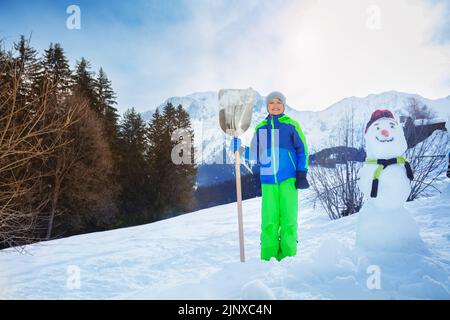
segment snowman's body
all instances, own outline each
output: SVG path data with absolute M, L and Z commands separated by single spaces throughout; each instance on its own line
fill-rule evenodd
M 380 209 L 390 209 L 401 208 L 407 200 L 411 190 L 410 181 L 407 177 L 405 171 L 405 166 L 396 164 L 386 167 L 381 173 L 379 180 L 377 197 L 373 198 L 370 197 L 373 179 L 373 175 L 378 166 L 377 165 L 365 163 L 359 172 L 359 187 L 361 191 L 365 196 L 366 201 L 370 201 L 376 207 Z
M 356 239 L 358 246 L 370 249 L 382 250 L 399 249 L 403 250 L 409 246 L 417 247 L 421 242 L 417 225 L 404 205 L 411 191 L 410 181 L 407 175 L 405 166 L 401 164 L 391 164 L 382 170 L 378 180 L 378 191 L 376 197 L 371 197 L 372 184 L 377 164 L 364 163 L 358 174 L 358 185 L 365 197 L 366 201 L 358 216 Z M 407 148 L 407 145 L 402 126 L 395 120 L 390 118 L 382 118 L 375 121 L 368 129 L 365 135 L 367 159 L 392 159 L 403 155 Z

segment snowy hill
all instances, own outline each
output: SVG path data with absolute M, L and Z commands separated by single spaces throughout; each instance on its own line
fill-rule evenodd
M 152 299 L 180 298 L 193 299 L 366 299 L 450 299 L 450 185 L 446 178 L 439 188 L 445 190 L 444 194 L 407 204 L 420 228 L 420 233 L 427 250 L 419 249 L 415 252 L 364 252 L 355 248 L 355 227 L 357 215 L 331 222 L 319 207 L 314 209 L 305 199 L 310 199 L 309 190 L 299 193 L 299 248 L 297 256 L 280 261 L 262 262 L 259 258 L 259 241 L 261 198 L 243 201 L 244 225 L 247 262 L 239 263 L 236 203 L 213 207 L 170 219 L 136 227 L 82 235 L 28 246 L 26 255 L 21 255 L 11 249 L 0 251 L 0 298 L 86 299 L 91 298 L 107 299 L 111 298 Z M 373 270 L 380 270 L 380 289 L 368 287 Z M 73 286 L 72 277 L 74 269 L 79 271 L 79 286 Z
M 350 97 L 342 100 L 321 111 L 299 111 L 289 106 L 289 99 L 285 113 L 298 121 L 302 126 L 308 141 L 311 150 L 319 151 L 328 143 L 331 137 L 335 136 L 341 120 L 354 109 L 355 125 L 362 129 L 369 119 L 372 112 L 378 108 L 387 108 L 391 110 L 398 116 L 404 112 L 410 98 L 414 98 L 430 107 L 439 118 L 450 119 L 450 96 L 434 100 L 425 98 L 418 95 L 392 91 L 377 94 L 371 94 L 366 97 Z M 217 156 L 221 152 L 225 137 L 219 127 L 218 118 L 219 109 L 217 92 L 211 92 L 196 93 L 183 97 L 173 97 L 166 100 L 160 107 L 170 102 L 176 106 L 180 104 L 187 110 L 191 117 L 195 135 L 194 144 L 198 151 L 204 150 L 202 154 L 197 156 L 205 162 L 211 163 Z M 256 124 L 266 117 L 267 113 L 263 96 L 257 94 L 257 98 L 250 128 L 243 136 L 243 144 L 248 144 Z M 149 111 L 142 114 L 145 120 L 150 120 L 154 111 Z

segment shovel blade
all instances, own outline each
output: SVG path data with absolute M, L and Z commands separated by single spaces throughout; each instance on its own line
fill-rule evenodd
M 219 121 L 221 129 L 227 134 L 237 136 L 242 135 L 249 127 L 251 123 L 252 113 L 256 98 L 256 92 L 251 88 L 246 89 L 223 89 L 219 91 L 219 103 L 220 107 L 219 116 Z

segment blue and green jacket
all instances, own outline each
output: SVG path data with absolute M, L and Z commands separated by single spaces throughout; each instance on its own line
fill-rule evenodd
M 296 121 L 284 114 L 274 115 L 269 114 L 264 120 L 257 125 L 249 147 L 246 147 L 244 155 L 247 160 L 256 161 L 260 167 L 260 180 L 262 184 L 277 184 L 291 177 L 296 177 L 298 171 L 308 172 L 308 146 L 300 125 Z

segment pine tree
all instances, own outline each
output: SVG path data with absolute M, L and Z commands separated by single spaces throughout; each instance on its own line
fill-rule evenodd
M 59 93 L 67 93 L 72 83 L 72 73 L 70 69 L 68 60 L 66 57 L 63 49 L 59 43 L 55 43 L 54 48 L 51 43 L 49 50 L 45 52 L 46 60 L 50 59 L 51 63 L 49 66 L 50 71 L 51 81 L 56 86 Z
M 117 104 L 116 99 L 116 95 L 113 90 L 111 82 L 102 68 L 100 68 L 97 78 L 95 82 L 95 88 L 96 100 L 98 104 L 98 107 L 100 114 L 104 121 L 105 129 L 105 134 L 111 147 L 113 154 L 117 156 L 113 157 L 118 161 L 118 121 L 119 117 L 118 112 L 115 106 Z
M 68 94 L 73 83 L 72 77 L 72 73 L 69 66 L 68 60 L 65 56 L 63 48 L 58 43 L 54 45 L 51 43 L 48 49 L 44 51 L 44 55 L 40 65 L 42 65 L 38 81 L 39 94 L 45 91 L 47 85 L 53 93 L 53 97 L 57 103 L 62 102 L 56 97 L 61 98 L 64 94 Z
M 116 96 L 112 88 L 111 83 L 103 69 L 104 68 L 100 68 L 95 85 L 97 97 L 98 97 L 99 109 L 100 113 L 106 118 L 108 114 L 114 116 L 114 120 L 117 121 L 118 117 L 117 110 L 114 106 L 117 102 L 116 101 Z
M 126 111 L 120 124 L 119 129 L 119 135 L 121 151 L 120 172 L 120 183 L 122 191 L 119 197 L 120 202 L 120 206 L 124 215 L 125 224 L 132 224 L 145 222 L 145 210 L 148 206 L 149 200 L 146 190 L 147 186 L 145 152 L 146 147 L 145 134 L 145 122 L 139 114 L 133 108 Z
M 149 178 L 155 191 L 154 200 L 155 211 L 159 213 L 159 218 L 164 218 L 175 213 L 185 212 L 191 209 L 194 197 L 193 188 L 195 181 L 196 169 L 193 161 L 193 148 L 190 144 L 193 139 L 193 133 L 190 122 L 189 116 L 185 110 L 181 107 L 175 108 L 169 103 L 164 106 L 162 115 L 157 108 L 147 130 L 147 134 L 149 145 L 147 156 L 148 166 L 150 170 L 149 174 Z M 181 156 L 185 150 L 190 150 L 189 155 L 192 160 L 187 163 L 176 164 L 172 158 L 172 154 L 175 149 L 174 157 Z M 173 134 L 179 129 L 183 129 L 182 135 L 172 139 Z M 179 150 L 182 145 L 182 152 L 177 155 L 175 150 Z M 190 138 L 186 141 L 182 141 L 186 136 Z
M 6 58 L 6 54 L 4 49 L 3 46 L 3 41 L 4 40 L 0 39 L 0 66 L 3 66 L 3 64 Z M 1 68 L 0 70 L 2 70 Z
M 54 47 L 53 43 L 50 43 L 49 48 L 46 50 L 44 50 L 44 58 L 42 62 L 44 69 L 42 74 L 48 76 L 52 74 L 54 69 Z
M 176 110 L 176 127 L 180 129 L 184 136 L 178 138 L 177 142 L 182 148 L 182 152 L 187 152 L 186 157 L 189 162 L 178 164 L 175 169 L 175 181 L 177 181 L 175 187 L 177 191 L 175 193 L 176 197 L 174 202 L 175 210 L 178 211 L 188 211 L 193 208 L 194 200 L 194 187 L 196 180 L 197 168 L 195 164 L 195 159 L 194 154 L 195 150 L 193 145 L 194 139 L 194 132 L 191 125 L 189 114 L 183 109 L 182 105 L 179 105 Z M 186 141 L 186 137 L 189 139 Z
M 153 118 L 149 125 L 147 136 L 149 140 L 149 145 L 152 147 L 148 153 L 147 158 L 151 176 L 150 180 L 155 192 L 154 201 L 154 209 L 157 214 L 156 219 L 164 218 L 167 212 L 171 211 L 172 206 L 170 198 L 173 194 L 172 189 L 175 168 L 171 158 L 171 151 L 175 145 L 171 138 L 171 134 L 175 129 L 176 122 L 175 115 L 175 109 L 171 103 L 167 103 L 164 107 L 161 115 L 158 110 L 154 113 Z
M 153 115 L 151 120 L 148 125 L 146 130 L 147 144 L 146 155 L 148 163 L 152 159 L 156 159 L 160 155 L 163 142 L 162 133 L 164 129 L 164 120 L 158 108 L 157 108 Z
M 90 108 L 99 114 L 98 102 L 96 98 L 95 89 L 95 81 L 94 77 L 93 72 L 89 70 L 90 68 L 90 63 L 84 58 L 82 58 L 81 61 L 77 62 L 76 66 L 76 70 L 73 76 L 73 83 L 75 91 L 76 91 L 87 99 L 89 104 Z
M 27 80 L 33 80 L 32 75 L 37 71 L 38 65 L 37 52 L 34 48 L 30 46 L 30 41 L 25 39 L 25 35 L 21 35 L 19 42 L 14 44 L 14 49 L 18 54 L 16 59 L 19 69 L 19 73 L 29 77 Z
M 2 93 L 7 90 L 8 84 L 10 83 L 11 79 L 11 75 L 9 74 L 9 70 L 8 66 L 11 62 L 11 60 L 12 60 L 5 51 L 3 47 L 3 42 L 0 38 L 0 93 Z
M 148 197 L 153 200 L 152 207 L 153 214 L 152 219 L 155 220 L 159 220 L 159 214 L 162 210 L 161 205 L 162 196 L 160 187 L 163 181 L 164 171 L 163 165 L 167 163 L 168 159 L 166 155 L 167 147 L 167 140 L 165 134 L 165 120 L 160 112 L 158 108 L 157 108 L 147 126 L 146 131 L 147 144 L 146 153 L 146 159 L 147 167 L 146 174 L 150 184 L 153 187 L 148 189 Z
M 30 46 L 30 40 L 26 40 L 24 35 L 21 35 L 19 42 L 14 44 L 14 49 L 17 53 L 17 57 L 15 57 L 15 63 L 18 65 L 17 74 L 20 75 L 18 100 L 17 102 L 21 105 L 28 105 L 38 96 L 39 92 L 38 84 L 39 84 L 38 78 L 40 71 L 40 62 L 37 57 L 37 50 Z

